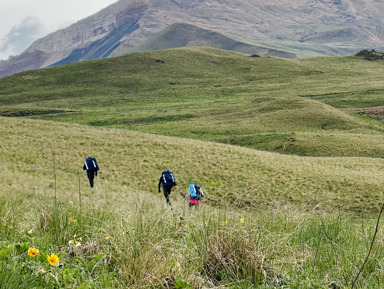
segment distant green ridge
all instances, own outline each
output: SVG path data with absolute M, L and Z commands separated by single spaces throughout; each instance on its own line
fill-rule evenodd
M 250 56 L 224 50 L 197 47 L 135 53 L 109 59 L 85 61 L 48 69 L 35 70 L 0 79 L 0 116 L 21 116 L 105 127 L 113 127 L 164 135 L 213 141 L 281 153 L 314 156 L 354 156 L 383 157 L 384 127 L 382 123 L 359 112 L 368 108 L 384 106 L 383 92 L 382 61 L 370 62 L 360 57 L 330 57 L 291 60 Z

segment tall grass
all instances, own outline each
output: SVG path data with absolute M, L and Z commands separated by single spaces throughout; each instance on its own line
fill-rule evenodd
M 2 230 L 2 239 L 0 251 L 0 283 L 7 288 L 127 288 L 185 288 L 181 284 L 195 288 L 223 286 L 237 288 L 327 288 L 332 285 L 341 288 L 349 288 L 365 257 L 374 232 L 375 218 L 361 218 L 338 211 L 328 212 L 303 211 L 297 207 L 285 206 L 256 211 L 241 211 L 229 209 L 212 208 L 205 202 L 197 209 L 184 208 L 182 200 L 176 202 L 172 211 L 163 203 L 147 197 L 135 195 L 109 205 L 99 199 L 96 209 L 89 202 L 80 214 L 79 207 L 63 199 L 55 206 L 52 198 L 33 198 L 26 201 L 23 194 L 7 204 L 7 209 L 0 212 L 1 219 L 13 224 L 12 230 Z M 384 277 L 381 269 L 384 260 L 380 253 L 383 249 L 383 230 L 380 225 L 377 241 L 371 256 L 355 288 L 380 288 Z M 45 256 L 51 252 L 56 253 L 60 259 L 60 267 L 50 267 Z M 41 254 L 35 258 L 29 257 L 26 253 L 30 247 L 38 248 Z M 80 243 L 77 248 L 69 244 L 75 237 Z M 30 218 L 18 218 L 24 214 L 27 205 Z

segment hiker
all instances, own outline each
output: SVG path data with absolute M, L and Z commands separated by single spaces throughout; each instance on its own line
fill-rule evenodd
M 159 194 L 160 192 L 160 185 L 162 185 L 164 196 L 166 199 L 167 204 L 171 205 L 169 198 L 169 196 L 171 193 L 172 187 L 177 185 L 174 177 L 173 173 L 167 170 L 163 171 L 159 180 L 158 189 Z
M 94 177 L 97 176 L 97 171 L 98 173 L 99 168 L 98 164 L 95 158 L 88 157 L 87 159 L 86 157 L 85 163 L 83 167 L 83 170 L 86 170 L 88 179 L 89 179 L 90 185 L 92 188 L 94 185 Z
M 202 188 L 197 184 L 190 184 L 189 187 L 189 194 L 188 194 L 184 197 L 186 197 L 190 196 L 189 207 L 197 206 L 199 205 L 201 200 L 204 196 L 204 194 Z

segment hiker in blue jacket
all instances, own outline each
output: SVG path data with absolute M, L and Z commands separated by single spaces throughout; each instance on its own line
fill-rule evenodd
M 85 162 L 83 166 L 83 170 L 86 170 L 88 179 L 89 179 L 90 185 L 92 188 L 94 185 L 94 177 L 97 176 L 97 173 L 99 169 L 99 167 L 95 158 L 88 157 Z
M 162 185 L 164 196 L 166 199 L 167 204 L 171 205 L 169 198 L 169 196 L 171 193 L 172 188 L 177 185 L 174 177 L 173 173 L 168 171 L 169 170 L 164 170 L 166 171 L 163 171 L 159 180 L 158 189 L 159 194 L 160 192 L 160 185 Z

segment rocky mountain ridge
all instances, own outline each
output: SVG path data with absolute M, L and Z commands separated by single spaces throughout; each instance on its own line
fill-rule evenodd
M 257 0 L 120 0 L 99 12 L 68 27 L 38 40 L 21 54 L 0 63 L 0 77 L 26 70 L 39 68 L 87 59 L 110 57 L 117 56 L 137 50 L 143 43 L 160 34 L 172 24 L 183 23 L 219 33 L 232 39 L 254 46 L 254 54 L 260 53 L 257 47 L 263 47 L 296 55 L 297 57 L 319 55 L 342 55 L 353 54 L 364 48 L 374 48 L 380 50 L 384 47 L 384 22 L 380 14 L 384 11 L 384 3 L 374 0 L 271 0 L 267 1 Z

